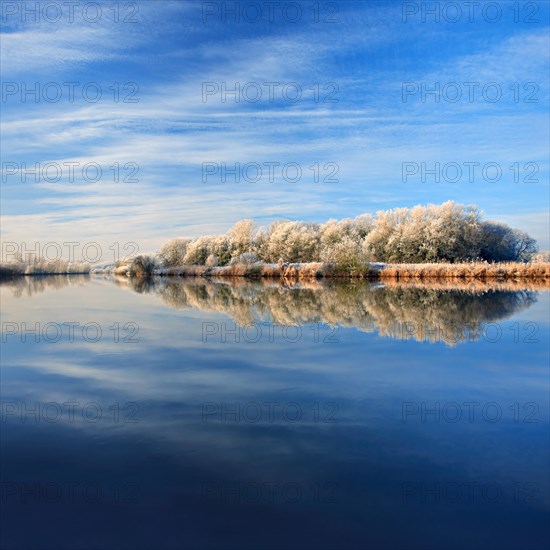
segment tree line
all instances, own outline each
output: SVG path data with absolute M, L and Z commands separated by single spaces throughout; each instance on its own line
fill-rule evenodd
M 448 201 L 443 204 L 400 208 L 339 220 L 331 219 L 322 224 L 300 221 L 276 221 L 266 228 L 257 228 L 252 220 L 240 220 L 226 234 L 193 238 L 176 238 L 165 244 L 158 254 L 158 260 L 163 267 L 190 265 L 220 266 L 238 263 L 315 262 L 331 263 L 344 270 L 359 269 L 368 262 L 400 263 L 457 262 L 479 260 L 492 262 L 501 261 L 529 261 L 537 251 L 536 241 L 526 233 L 502 223 L 483 219 L 483 214 L 474 206 L 465 206 L 453 201 Z

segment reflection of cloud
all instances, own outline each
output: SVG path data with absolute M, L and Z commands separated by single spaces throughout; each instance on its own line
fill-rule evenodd
M 61 341 L 57 344 L 34 343 L 32 337 L 24 344 L 15 336 L 2 345 L 2 400 L 16 402 L 25 401 L 30 409 L 37 402 L 97 402 L 105 411 L 113 403 L 139 402 L 138 424 L 113 423 L 109 416 L 97 423 L 5 423 L 2 428 L 3 440 L 10 443 L 7 432 L 26 439 L 25 449 L 55 448 L 58 436 L 74 451 L 80 436 L 91 457 L 122 442 L 133 466 L 138 457 L 154 457 L 156 468 L 147 468 L 147 472 L 188 466 L 194 478 L 210 480 L 252 479 L 310 479 L 310 471 L 332 471 L 335 460 L 340 472 L 358 468 L 378 474 L 393 463 L 399 480 L 404 470 L 420 475 L 416 468 L 425 468 L 434 476 L 434 467 L 456 469 L 489 452 L 502 457 L 496 468 L 494 461 L 478 460 L 476 475 L 498 480 L 526 466 L 522 455 L 511 451 L 518 445 L 517 430 L 510 430 L 511 420 L 486 427 L 465 422 L 430 429 L 416 417 L 406 424 L 401 420 L 402 402 L 498 401 L 505 407 L 511 394 L 520 403 L 539 402 L 542 419 L 547 417 L 547 367 L 539 347 L 524 346 L 513 353 L 504 345 L 489 346 L 482 341 L 466 346 L 424 346 L 375 336 L 398 322 L 417 317 L 434 326 L 460 326 L 467 321 L 477 323 L 501 319 L 530 305 L 543 310 L 544 303 L 534 304 L 535 292 L 509 288 L 494 291 L 480 284 L 459 290 L 401 285 L 367 287 L 364 283 L 308 282 L 285 287 L 273 282 L 255 283 L 165 279 L 158 282 L 141 281 L 132 293 L 133 280 L 121 279 L 117 284 L 92 276 L 85 288 L 65 286 L 58 291 L 14 298 L 11 288 L 2 286 L 2 305 L 9 321 L 43 322 L 96 321 L 104 328 L 105 339 L 97 343 Z M 201 324 L 206 321 L 223 322 L 234 329 L 226 314 L 241 322 L 266 318 L 278 323 L 332 322 L 373 332 L 339 331 L 339 344 L 314 343 L 306 325 L 302 342 L 292 345 L 278 338 L 272 343 L 201 341 Z M 304 420 L 294 425 L 277 416 L 275 423 L 221 422 L 213 417 L 202 423 L 202 404 L 207 402 L 226 405 L 254 403 L 299 403 Z M 139 344 L 113 343 L 109 325 L 130 320 L 139 324 Z M 313 407 L 331 402 L 338 405 L 336 424 L 313 421 Z M 531 474 L 547 470 L 544 452 L 528 463 Z M 478 439 L 488 428 L 495 437 Z M 464 468 L 465 479 L 472 479 L 471 468 Z M 103 444 L 89 446 L 90 439 Z

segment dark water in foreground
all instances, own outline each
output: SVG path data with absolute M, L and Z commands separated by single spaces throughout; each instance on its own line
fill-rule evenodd
M 292 288 L 265 284 L 192 281 L 129 282 L 76 276 L 19 280 L 2 286 L 2 341 L 0 451 L 0 547 L 5 548 L 251 549 L 270 548 L 547 548 L 550 543 L 549 318 L 549 290 L 475 286 L 452 291 L 443 285 L 417 286 L 312 283 Z

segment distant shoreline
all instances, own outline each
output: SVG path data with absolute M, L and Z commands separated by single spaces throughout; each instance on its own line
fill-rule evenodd
M 66 272 L 33 272 L 29 273 L 21 272 L 15 272 L 12 270 L 4 270 L 0 265 L 0 281 L 5 281 L 13 279 L 20 277 L 32 277 L 36 278 L 40 277 L 59 276 L 88 276 L 92 274 L 90 271 L 86 271 L 80 272 L 76 271 Z

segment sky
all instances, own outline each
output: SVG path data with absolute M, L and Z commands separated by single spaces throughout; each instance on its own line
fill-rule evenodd
M 1 2 L 2 154 L 1 215 L 2 256 L 14 246 L 33 250 L 34 243 L 57 243 L 65 255 L 71 249 L 77 256 L 88 243 L 98 243 L 103 262 L 123 248 L 151 252 L 173 237 L 225 233 L 238 219 L 251 218 L 261 227 L 281 218 L 321 222 L 384 209 L 453 200 L 478 206 L 487 216 L 523 229 L 536 238 L 541 249 L 549 249 L 549 2 L 276 1 L 224 2 L 180 1 L 110 2 Z

